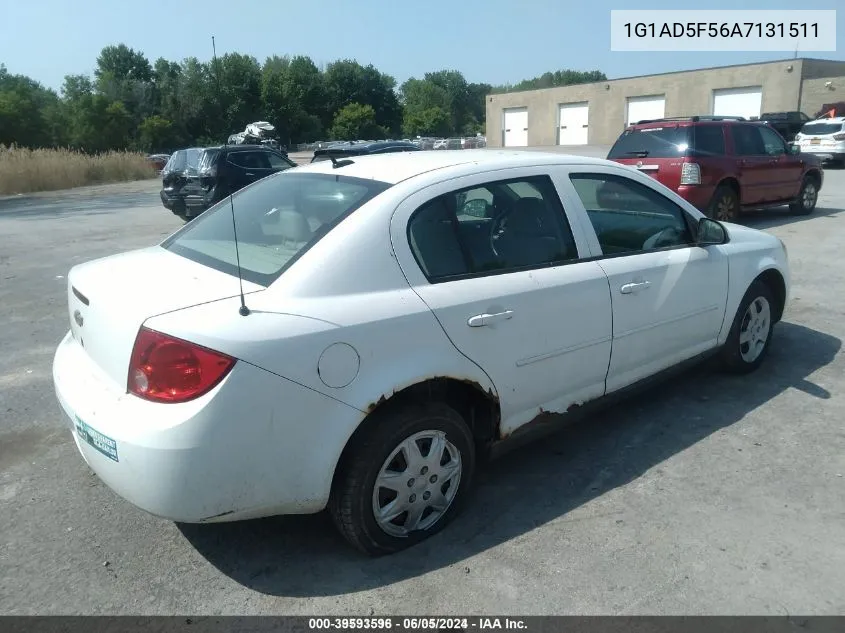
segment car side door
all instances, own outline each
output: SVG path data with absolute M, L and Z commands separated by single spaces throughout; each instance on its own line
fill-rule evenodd
M 288 158 L 274 151 L 267 151 L 266 154 L 269 166 L 270 172 L 273 173 L 286 170 L 296 166 L 296 164 Z
M 391 238 L 396 258 L 411 287 L 430 308 L 457 351 L 476 363 L 491 378 L 500 398 L 502 437 L 545 412 L 565 412 L 570 406 L 604 395 L 612 332 L 610 295 L 605 274 L 597 262 L 581 259 L 590 254 L 582 233 L 571 228 L 549 170 L 517 168 L 457 178 L 424 188 L 400 203 L 391 220 Z
M 259 150 L 239 150 L 229 152 L 227 159 L 227 173 L 232 191 L 236 191 L 273 173 L 267 156 L 270 152 Z
M 767 155 L 770 157 L 770 174 L 773 190 L 776 194 L 779 201 L 793 198 L 797 195 L 800 188 L 803 174 L 803 161 L 796 155 L 790 153 L 784 140 L 776 131 L 765 126 L 760 126 L 759 129 Z
M 766 151 L 759 125 L 737 123 L 728 126 L 733 142 L 734 153 L 737 161 L 737 174 L 740 185 L 740 204 L 745 205 L 763 204 L 777 200 L 777 185 L 779 178 L 772 173 L 773 161 Z
M 608 276 L 611 291 L 613 320 L 613 347 L 607 382 L 608 393 L 627 386 L 716 346 L 725 314 L 728 290 L 728 257 L 720 246 L 697 247 L 693 235 L 696 218 L 642 177 L 637 179 L 609 168 L 595 168 L 571 171 L 568 181 L 569 194 L 575 202 L 567 205 L 578 211 L 597 261 Z

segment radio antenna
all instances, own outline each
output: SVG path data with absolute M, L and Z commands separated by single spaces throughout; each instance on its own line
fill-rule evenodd
M 229 195 L 230 209 L 232 221 L 237 271 L 239 286 L 240 304 L 239 313 L 242 316 L 247 316 L 251 313 L 245 303 L 245 297 L 243 289 L 243 283 L 242 272 L 239 255 L 239 248 L 233 200 L 233 195 L 231 183 L 229 183 Z M 221 109 L 221 114 L 224 112 L 220 86 L 219 69 L 216 54 L 216 47 L 215 38 L 212 34 L 213 59 L 215 70 L 215 75 L 217 90 L 218 103 Z M 224 159 L 228 160 L 225 154 L 225 149 L 228 144 L 228 137 L 224 142 Z

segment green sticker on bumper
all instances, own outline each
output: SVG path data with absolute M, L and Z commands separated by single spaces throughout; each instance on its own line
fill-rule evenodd
M 78 437 L 87 443 L 101 453 L 116 462 L 119 462 L 116 441 L 94 429 L 88 425 L 77 416 L 75 419 L 75 426 Z

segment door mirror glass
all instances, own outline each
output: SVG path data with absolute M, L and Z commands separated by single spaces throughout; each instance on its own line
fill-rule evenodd
M 486 200 L 480 199 L 472 199 L 464 202 L 460 207 L 458 215 L 480 218 L 487 218 L 490 214 L 488 213 L 490 206 Z
M 715 245 L 725 244 L 727 240 L 727 231 L 719 222 L 710 218 L 702 218 L 699 222 L 698 227 L 696 244 L 700 246 Z

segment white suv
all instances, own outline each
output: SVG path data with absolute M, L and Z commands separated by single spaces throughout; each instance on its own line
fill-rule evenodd
M 795 138 L 795 143 L 799 145 L 802 153 L 810 153 L 816 155 L 819 159 L 840 162 L 845 161 L 845 117 L 836 117 L 812 121 L 805 124 Z

